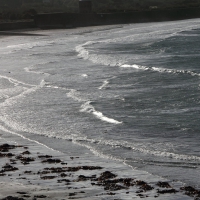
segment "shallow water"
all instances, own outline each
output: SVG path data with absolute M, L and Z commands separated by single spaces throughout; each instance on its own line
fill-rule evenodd
M 96 155 L 124 162 L 138 169 L 173 180 L 179 180 L 191 185 L 199 187 L 200 183 L 198 176 L 200 169 L 200 152 L 199 148 L 200 130 L 199 116 L 200 112 L 199 90 L 200 86 L 199 50 L 200 34 L 200 19 L 181 21 L 124 25 L 81 28 L 66 30 L 40 31 L 34 32 L 44 35 L 27 37 L 19 36 L 1 38 L 0 43 L 0 126 L 1 130 L 20 134 L 36 139 L 38 135 L 51 137 L 51 142 L 43 140 L 54 149 L 59 148 L 59 144 L 53 138 L 72 141 L 89 149 Z

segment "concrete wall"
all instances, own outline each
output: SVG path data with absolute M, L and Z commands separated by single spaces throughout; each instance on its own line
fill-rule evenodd
M 123 13 L 98 13 L 100 14 L 87 13 L 83 14 L 83 13 L 78 14 L 74 13 L 75 14 L 63 13 L 41 14 L 36 15 L 35 18 L 35 22 L 38 27 L 43 28 L 67 28 L 72 27 L 89 26 L 98 25 L 121 24 L 130 23 L 151 22 L 162 21 L 177 20 L 193 18 L 197 18 L 200 17 L 200 8 L 189 8 L 185 9 L 181 9 L 159 10 L 155 10 L 143 11 Z
M 0 31 L 11 30 L 23 29 L 36 28 L 36 26 L 34 22 L 35 21 L 31 21 L 29 22 L 14 22 L 4 23 L 0 23 Z

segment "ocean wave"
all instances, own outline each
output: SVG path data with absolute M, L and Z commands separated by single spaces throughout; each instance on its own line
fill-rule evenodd
M 29 73 L 41 74 L 44 75 L 49 76 L 50 74 L 45 72 L 33 70 L 39 66 L 41 66 L 55 63 L 57 62 L 51 61 L 50 62 L 38 63 L 40 64 L 33 65 L 29 67 L 25 67 L 24 70 Z
M 100 90 L 106 87 L 109 83 L 108 79 L 107 81 L 106 79 L 103 83 L 98 89 L 100 89 Z
M 135 64 L 131 65 L 127 64 L 124 64 L 119 67 L 124 68 L 131 68 L 143 70 L 149 70 L 162 73 L 180 74 L 187 74 L 193 76 L 200 76 L 200 74 L 189 70 L 185 70 L 171 69 L 164 68 L 154 67 L 149 67 Z
M 89 76 L 87 74 L 83 74 L 80 76 L 87 78 Z
M 144 144 L 133 144 L 126 141 L 105 140 L 95 140 L 90 141 L 89 139 L 85 140 L 85 139 L 81 141 L 83 142 L 96 143 L 100 145 L 104 145 L 119 148 L 125 148 L 129 150 L 131 150 L 137 152 L 143 153 L 147 155 L 151 155 L 159 157 L 166 157 L 172 159 L 180 160 L 195 161 L 200 161 L 200 157 L 199 156 L 191 155 L 187 155 L 170 152 L 166 151 L 154 150 L 147 149 L 149 148 Z M 142 146 L 144 147 L 139 147 Z
M 109 66 L 113 66 L 127 68 L 133 68 L 143 70 L 149 70 L 162 73 L 184 74 L 188 74 L 194 76 L 199 76 L 200 74 L 192 71 L 186 70 L 182 70 L 170 69 L 155 67 L 149 67 L 135 64 L 131 65 L 127 64 L 127 57 L 122 54 L 121 55 L 113 54 L 107 54 L 101 51 L 106 49 L 106 45 L 115 44 L 138 44 L 143 45 L 148 44 L 146 45 L 152 44 L 156 42 L 164 40 L 168 38 L 176 36 L 182 33 L 182 32 L 192 30 L 199 27 L 199 25 L 196 20 L 191 20 L 191 24 L 188 20 L 182 22 L 176 23 L 178 22 L 169 23 L 164 25 L 159 23 L 153 26 L 153 28 L 149 26 L 145 27 L 139 27 L 137 30 L 137 27 L 131 28 L 129 27 L 126 31 L 126 26 L 121 30 L 123 34 L 113 34 L 112 39 L 104 39 L 96 41 L 88 41 L 83 44 L 77 46 L 75 49 L 77 52 L 79 57 L 85 60 L 88 60 L 94 63 Z M 159 56 L 166 56 L 162 54 L 166 50 L 165 48 L 158 51 Z M 133 60 L 135 57 L 130 58 Z M 135 55 L 137 60 L 137 55 Z M 100 48 L 97 47 L 100 45 Z M 154 27 L 158 27 L 157 29 Z
M 1 78 L 7 79 L 10 83 L 14 84 L 14 86 L 23 85 L 24 86 L 35 87 L 36 85 L 29 84 L 18 80 L 7 76 L 0 75 L 0 79 Z
M 114 119 L 110 118 L 107 117 L 103 115 L 104 114 L 100 112 L 95 110 L 95 108 L 90 104 L 93 102 L 89 101 L 85 103 L 81 106 L 81 110 L 80 111 L 82 112 L 91 113 L 96 117 L 101 120 L 109 123 L 117 124 L 121 124 L 123 122 L 120 122 Z
M 75 101 L 82 102 L 86 101 L 77 90 L 73 89 L 72 90 L 71 88 L 69 93 L 67 93 L 67 96 L 75 100 Z
M 24 43 L 20 44 L 12 45 L 7 46 L 8 49 L 12 49 L 12 51 L 16 51 L 29 49 L 33 49 L 35 47 L 40 47 L 51 46 L 55 44 L 55 42 L 53 41 L 40 41 L 40 42 Z

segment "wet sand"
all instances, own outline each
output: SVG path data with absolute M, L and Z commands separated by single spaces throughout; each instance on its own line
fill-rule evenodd
M 95 162 L 92 160 L 90 155 L 82 155 L 78 156 L 73 153 L 73 151 L 66 154 L 53 150 L 42 144 L 24 137 L 20 137 L 9 133 L 2 133 L 0 137 L 0 174 L 1 178 L 0 185 L 0 199 L 4 200 L 9 199 L 29 199 L 83 199 L 138 199 L 144 198 L 153 199 L 180 199 L 184 200 L 189 199 L 193 199 L 198 196 L 200 196 L 200 191 L 197 190 L 191 187 L 185 187 L 181 182 L 170 182 L 167 180 L 159 177 L 155 177 L 149 174 L 149 177 L 141 171 L 135 170 L 118 162 L 108 160 L 99 158 L 99 161 Z M 147 180 L 141 179 L 141 177 L 147 178 Z

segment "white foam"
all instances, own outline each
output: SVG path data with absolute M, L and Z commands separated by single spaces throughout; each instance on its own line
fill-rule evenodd
M 107 81 L 106 79 L 103 83 L 98 89 L 100 89 L 100 90 L 106 87 L 109 83 L 108 79 Z
M 87 74 L 83 74 L 80 76 L 87 78 L 89 76 Z
M 36 71 L 32 70 L 38 66 L 40 66 L 47 65 L 57 63 L 57 61 L 48 61 L 46 62 L 42 62 L 35 65 L 31 65 L 30 67 L 26 67 L 23 69 L 27 72 L 39 74 L 41 74 L 41 73 L 49 75 L 50 74 L 46 73 L 38 71 Z
M 52 46 L 54 43 L 54 41 L 40 41 L 40 42 L 24 43 L 20 44 L 12 45 L 7 46 L 8 49 L 11 49 L 15 51 L 29 49 L 31 49 L 35 47 L 39 47 Z
M 71 92 L 67 93 L 67 96 L 79 102 L 81 102 L 85 101 L 81 96 L 79 92 L 78 91 L 74 89 L 70 89 L 70 91 Z
M 95 110 L 95 108 L 91 105 L 91 101 L 89 101 L 85 103 L 81 106 L 81 110 L 79 111 L 84 112 L 91 113 L 96 117 L 101 120 L 109 123 L 117 124 L 121 124 L 123 122 L 120 122 L 114 119 L 110 118 L 107 117 L 103 115 L 104 114 L 100 112 Z
M 135 64 L 132 65 L 124 64 L 127 63 L 126 57 L 113 56 L 113 54 L 101 54 L 101 48 L 95 48 L 99 51 L 90 51 L 88 47 L 97 44 L 101 44 L 101 47 L 104 45 L 120 43 L 121 44 L 126 43 L 145 44 L 151 44 L 158 41 L 161 41 L 167 38 L 175 36 L 183 32 L 183 31 L 187 31 L 191 30 L 195 28 L 200 28 L 199 20 L 185 20 L 183 21 L 176 22 L 156 23 L 152 24 L 154 25 L 149 24 L 144 26 L 140 24 L 133 28 L 128 27 L 127 29 L 125 27 L 117 32 L 112 35 L 112 39 L 104 39 L 96 41 L 89 41 L 83 44 L 76 47 L 76 51 L 78 52 L 78 56 L 85 60 L 89 60 L 94 63 L 109 66 L 116 66 L 124 68 L 133 68 L 141 70 L 150 70 L 159 72 L 172 73 L 186 73 L 193 76 L 200 76 L 198 73 L 190 71 L 185 72 L 184 70 L 164 69 L 160 68 L 143 66 Z M 159 53 L 162 53 L 166 49 L 162 49 Z M 119 35 L 120 31 L 123 32 Z
M 10 82 L 14 84 L 14 86 L 18 86 L 20 84 L 25 86 L 29 86 L 34 87 L 37 85 L 28 84 L 13 78 L 5 76 L 0 75 L 0 78 L 2 78 L 6 79 Z
M 149 70 L 162 73 L 166 73 L 179 74 L 187 74 L 193 76 L 200 76 L 200 74 L 192 71 L 186 70 L 169 69 L 165 68 L 155 67 L 149 67 L 135 64 L 131 65 L 127 64 L 124 64 L 119 67 L 124 68 L 132 68 L 142 70 Z
M 135 64 L 132 65 L 124 64 L 119 67 L 124 68 L 131 68 L 143 70 L 147 70 L 150 68 L 148 67 Z

